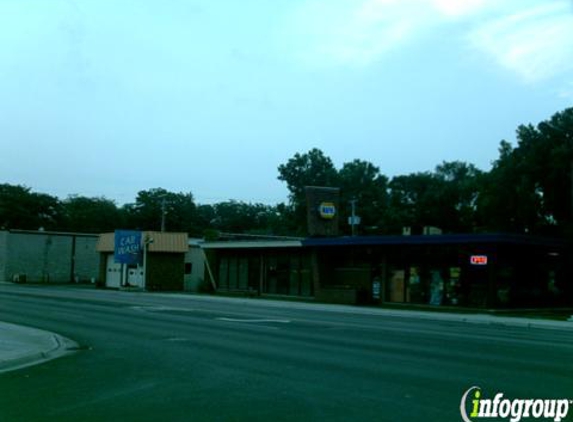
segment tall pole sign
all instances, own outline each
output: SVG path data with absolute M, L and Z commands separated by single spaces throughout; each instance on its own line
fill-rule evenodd
M 305 189 L 307 208 L 307 216 L 308 232 L 310 236 L 338 236 L 339 212 L 339 203 L 340 191 L 338 188 L 326 187 L 306 186 Z

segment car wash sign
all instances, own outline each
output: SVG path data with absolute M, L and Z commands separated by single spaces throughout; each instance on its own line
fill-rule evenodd
M 137 264 L 142 262 L 142 235 L 140 231 L 122 230 L 115 230 L 114 247 L 114 260 L 116 263 L 129 264 Z

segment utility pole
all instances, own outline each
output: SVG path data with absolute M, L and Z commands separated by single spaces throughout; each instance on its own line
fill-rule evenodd
M 165 197 L 162 198 L 161 209 L 161 232 L 165 232 L 165 225 L 166 207 L 166 201 Z
M 351 232 L 352 236 L 355 236 L 356 215 L 356 207 L 357 199 L 353 199 L 349 201 L 351 205 Z
M 149 248 L 149 245 L 154 242 L 154 239 L 148 235 L 145 235 L 145 237 L 143 241 L 143 269 L 142 286 L 143 290 L 146 290 L 147 284 L 147 256 Z

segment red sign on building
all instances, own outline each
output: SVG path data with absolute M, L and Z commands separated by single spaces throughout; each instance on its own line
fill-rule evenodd
M 487 255 L 473 255 L 470 257 L 470 261 L 471 265 L 487 265 L 488 263 L 488 259 Z

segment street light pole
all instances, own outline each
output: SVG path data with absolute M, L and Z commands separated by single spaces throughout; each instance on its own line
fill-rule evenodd
M 147 239 L 144 240 L 143 249 L 143 270 L 142 285 L 142 289 L 146 291 L 146 284 L 147 258 L 147 243 L 148 245 Z
M 351 232 L 352 236 L 355 236 L 356 215 L 356 207 L 357 199 L 352 199 L 351 201 L 350 199 L 351 209 Z
M 143 275 L 142 286 L 143 290 L 146 290 L 147 274 L 147 256 L 149 245 L 149 244 L 153 243 L 154 239 L 146 235 L 144 239 L 143 246 Z
M 166 201 L 165 197 L 162 198 L 161 209 L 161 232 L 165 232 L 165 225 L 166 207 Z

